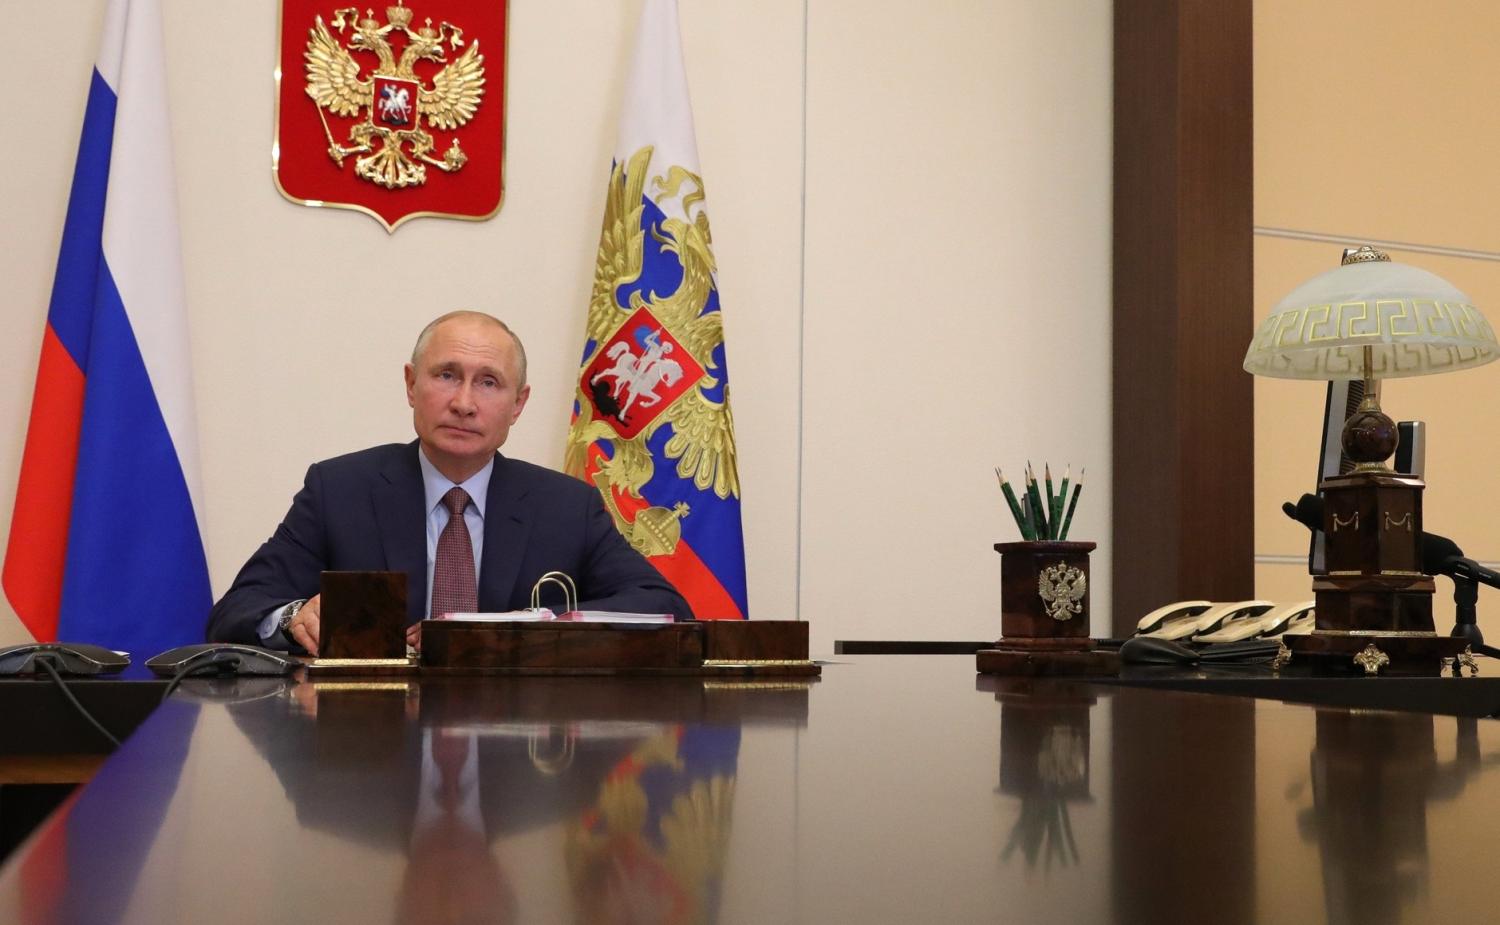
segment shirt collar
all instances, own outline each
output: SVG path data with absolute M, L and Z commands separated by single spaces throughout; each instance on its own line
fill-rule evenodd
M 494 457 L 480 470 L 462 483 L 455 483 L 439 472 L 426 456 L 425 451 L 419 444 L 419 465 L 422 472 L 426 505 L 425 509 L 429 515 L 440 503 L 444 495 L 455 485 L 464 489 L 468 494 L 480 517 L 484 519 L 488 486 L 494 469 Z

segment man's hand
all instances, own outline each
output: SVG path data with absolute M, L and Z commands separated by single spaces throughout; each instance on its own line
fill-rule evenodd
M 408 627 L 405 636 L 407 645 L 420 654 L 421 646 L 421 628 L 422 624 L 419 622 Z
M 315 595 L 307 601 L 292 619 L 287 629 L 288 635 L 312 656 L 318 656 L 318 648 L 320 624 L 320 595 Z

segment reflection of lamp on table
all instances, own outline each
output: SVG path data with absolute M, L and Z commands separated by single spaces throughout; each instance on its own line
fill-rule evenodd
M 1450 719 L 1406 712 L 1317 708 L 1315 744 L 1309 760 L 1313 805 L 1298 817 L 1303 838 L 1318 844 L 1323 878 L 1326 922 L 1371 925 L 1438 917 L 1440 905 L 1429 905 L 1432 862 L 1429 841 L 1429 805 L 1453 800 L 1500 762 L 1500 753 L 1480 753 L 1478 717 L 1456 716 L 1456 747 L 1452 760 L 1438 758 L 1436 727 Z
M 1323 530 L 1327 539 L 1327 574 L 1315 576 L 1316 626 L 1314 633 L 1286 640 L 1291 652 L 1350 659 L 1373 675 L 1388 665 L 1431 672 L 1466 648 L 1463 640 L 1435 635 L 1432 617 L 1433 579 L 1421 571 L 1422 479 L 1393 472 L 1384 464 L 1397 448 L 1397 427 L 1379 407 L 1379 380 L 1453 371 L 1494 361 L 1500 348 L 1490 325 L 1462 292 L 1432 273 L 1394 262 L 1377 250 L 1364 247 L 1346 251 L 1341 266 L 1309 280 L 1281 301 L 1257 331 L 1243 363 L 1246 370 L 1257 375 L 1311 380 L 1363 380 L 1364 398 L 1358 410 L 1347 419 L 1341 436 L 1345 455 L 1356 464 L 1353 472 L 1325 478 L 1318 486 L 1325 499 Z

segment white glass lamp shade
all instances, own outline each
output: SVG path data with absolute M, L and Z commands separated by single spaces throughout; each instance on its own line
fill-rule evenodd
M 1256 375 L 1295 379 L 1336 380 L 1397 378 L 1452 371 L 1483 365 L 1500 356 L 1494 330 L 1465 294 L 1437 275 L 1415 267 L 1382 259 L 1345 264 L 1303 283 L 1281 301 L 1259 327 L 1246 354 L 1242 368 Z M 1370 370 L 1365 369 L 1366 348 L 1370 348 Z

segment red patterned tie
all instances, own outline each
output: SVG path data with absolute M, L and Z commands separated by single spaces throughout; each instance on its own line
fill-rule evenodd
M 462 513 L 471 499 L 462 488 L 454 487 L 443 496 L 442 503 L 450 512 L 450 518 L 438 538 L 434 566 L 430 616 L 437 617 L 447 613 L 466 613 L 477 611 L 477 591 L 476 574 L 471 539 Z

